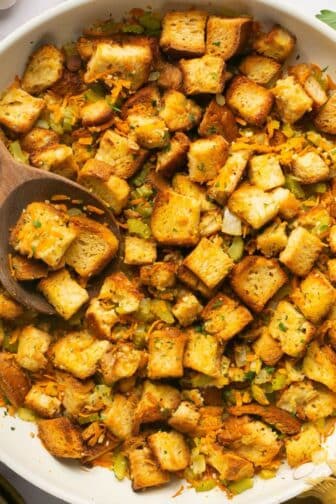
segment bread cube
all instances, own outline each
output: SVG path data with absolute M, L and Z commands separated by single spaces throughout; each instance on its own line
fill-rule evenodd
M 216 134 L 218 135 L 222 135 L 226 141 L 231 142 L 237 138 L 238 134 L 238 127 L 234 116 L 231 110 L 225 105 L 219 105 L 215 99 L 212 99 L 206 109 L 198 130 L 200 136 L 205 137 Z
M 239 416 L 247 414 L 260 416 L 262 420 L 273 426 L 282 433 L 290 435 L 297 434 L 301 429 L 301 424 L 295 417 L 275 406 L 271 405 L 264 405 L 253 403 L 237 406 L 229 407 L 229 413 Z
M 305 357 L 303 361 L 303 365 L 302 370 L 307 377 L 324 385 L 334 392 L 336 392 L 336 354 L 329 346 L 325 345 L 319 346 L 318 342 L 314 341 L 309 346 Z
M 177 275 L 178 279 L 186 285 L 189 289 L 199 292 L 203 296 L 209 299 L 214 295 L 214 290 L 207 287 L 204 282 L 203 282 L 191 271 L 187 267 L 182 264 L 178 267 L 177 271 Z
M 60 413 L 61 401 L 56 397 L 54 397 L 46 393 L 44 388 L 37 384 L 32 386 L 25 398 L 25 407 L 30 409 L 37 413 L 40 417 L 45 418 L 52 418 Z
M 224 60 L 219 56 L 214 56 L 206 54 L 200 58 L 188 59 L 182 59 L 179 63 L 183 78 L 183 89 L 187 95 L 192 95 L 206 93 L 212 94 L 221 93 L 224 87 L 226 74 Z
M 47 450 L 50 453 L 54 456 L 60 458 L 79 459 L 84 455 L 85 447 L 81 436 L 81 432 L 79 428 L 72 424 L 70 420 L 66 417 L 58 417 L 60 418 L 39 420 L 37 421 L 38 428 L 38 435 L 44 446 Z
M 145 488 L 159 486 L 168 483 L 170 479 L 169 473 L 159 468 L 152 452 L 147 446 L 139 447 L 135 446 L 129 451 L 130 473 L 132 483 L 132 487 L 134 491 L 140 490 Z
M 335 255 L 336 253 L 336 225 L 334 225 L 330 228 L 329 239 L 329 246 L 331 250 Z
M 303 279 L 300 285 L 295 289 L 291 295 L 292 300 L 307 319 L 316 324 L 318 324 L 327 314 L 336 299 L 336 292 L 325 276 L 317 270 L 312 270 L 307 277 Z
M 236 76 L 231 81 L 226 94 L 226 100 L 227 104 L 232 110 L 249 124 L 261 127 L 266 120 L 273 106 L 274 98 L 272 92 L 244 76 Z
M 268 366 L 273 366 L 281 359 L 283 355 L 283 351 L 279 343 L 274 339 L 272 337 L 267 327 L 263 327 L 260 335 L 258 339 L 254 342 L 252 346 L 254 351 L 257 356 L 261 358 L 264 363 Z
M 217 176 L 211 183 L 208 193 L 210 197 L 216 200 L 219 204 L 223 204 L 227 198 L 235 189 L 244 173 L 246 167 L 250 156 L 249 150 L 243 150 L 230 153 L 226 162 L 219 172 Z
M 82 123 L 84 127 L 88 127 L 97 126 L 106 123 L 112 119 L 114 113 L 111 107 L 105 99 L 100 99 L 96 101 L 85 105 L 81 108 L 80 112 Z
M 227 341 L 243 330 L 245 326 L 254 319 L 248 309 L 235 300 L 223 294 L 218 294 L 207 304 L 202 313 L 202 317 L 204 321 L 204 328 L 207 333 L 214 334 L 223 341 Z
M 100 361 L 100 371 L 102 375 L 104 383 L 108 385 L 112 385 L 116 382 L 122 379 L 132 377 L 137 372 L 138 368 L 142 366 L 144 362 L 144 357 L 143 352 L 134 348 L 131 343 L 117 342 L 117 345 L 112 346 L 103 356 Z
M 146 156 L 146 152 L 133 140 L 120 134 L 113 130 L 110 129 L 105 131 L 100 141 L 99 148 L 96 154 L 95 159 L 99 161 L 103 161 L 111 166 L 111 174 L 115 175 L 123 179 L 129 179 L 142 165 Z
M 255 54 L 250 54 L 245 57 L 241 62 L 239 66 L 239 71 L 243 74 L 248 78 L 258 84 L 267 86 L 278 76 L 281 70 L 281 64 L 274 59 L 268 57 Z
M 110 41 L 107 43 L 103 41 L 97 44 L 95 49 L 88 63 L 86 72 L 84 75 L 84 83 L 92 83 L 99 79 L 103 80 L 107 83 L 112 85 L 119 80 L 129 81 L 130 91 L 134 91 L 147 82 L 151 67 L 153 56 L 149 41 L 143 38 L 137 43 L 133 41 L 129 42 L 119 43 Z
M 179 431 L 183 433 L 193 434 L 197 426 L 200 416 L 200 414 L 197 408 L 192 402 L 186 401 L 182 401 L 174 413 L 173 413 L 168 422 L 170 426 Z
M 313 424 L 308 424 L 297 436 L 289 438 L 285 440 L 286 455 L 288 463 L 291 467 L 296 467 L 312 461 L 314 453 L 321 449 L 321 436 L 317 428 Z
M 46 278 L 41 280 L 38 285 L 38 288 L 47 299 L 50 304 L 54 307 L 58 314 L 62 316 L 66 320 L 70 319 L 89 299 L 89 296 L 86 290 L 77 283 L 66 269 L 62 269 L 53 273 L 52 273 Z
M 273 154 L 264 154 L 251 157 L 249 164 L 249 176 L 251 183 L 255 185 L 262 190 L 266 191 L 285 184 L 285 179 L 277 156 Z
M 21 281 L 28 281 L 40 279 L 46 277 L 48 272 L 48 268 L 47 265 L 39 261 L 32 260 L 20 255 L 11 255 L 9 262 L 12 275 L 16 280 Z
M 62 176 L 72 179 L 76 178 L 78 169 L 78 167 L 74 157 L 72 148 L 66 145 L 60 144 L 51 144 L 31 154 L 30 159 L 31 164 L 36 167 L 47 171 L 51 171 Z
M 53 45 L 49 44 L 40 47 L 31 55 L 22 78 L 22 88 L 27 92 L 33 94 L 38 94 L 49 88 L 61 78 L 63 72 L 64 54 Z
M 293 173 L 297 179 L 301 182 L 305 184 L 309 184 L 318 182 L 323 181 L 329 178 L 329 168 L 327 164 L 324 160 L 316 151 L 310 150 L 303 153 L 299 154 L 293 156 L 292 167 Z
M 249 256 L 242 259 L 243 260 L 232 269 L 231 282 L 232 287 L 239 297 L 253 310 L 257 312 L 261 312 L 266 304 L 274 295 L 287 281 L 287 276 L 284 271 L 280 268 L 278 261 L 274 259 L 267 259 L 261 256 Z
M 181 88 L 182 80 L 182 74 L 178 66 L 168 62 L 164 60 L 160 60 L 156 66 L 160 74 L 156 82 L 159 87 L 165 89 L 173 89 L 177 90 Z
M 32 372 L 37 372 L 43 369 L 47 366 L 48 360 L 46 356 L 51 341 L 51 337 L 48 333 L 37 328 L 31 325 L 23 327 L 20 331 L 18 346 L 16 357 L 17 361 L 21 367 Z
M 186 340 L 185 336 L 181 331 L 176 328 L 164 328 L 166 329 L 156 330 L 150 333 L 148 343 L 149 356 L 148 357 L 148 369 L 147 373 L 149 378 L 156 379 L 175 377 L 183 377 L 183 357 Z
M 298 81 L 303 87 L 305 91 L 313 100 L 315 105 L 319 107 L 323 106 L 328 100 L 328 96 L 323 86 L 323 82 L 321 82 L 322 79 L 318 80 L 318 73 L 316 67 L 312 64 L 308 64 L 302 63 L 289 68 L 289 73 L 295 76 Z
M 15 320 L 23 314 L 23 308 L 20 304 L 10 297 L 8 293 L 0 287 L 0 319 L 9 320 Z
M 98 197 L 104 201 L 111 208 L 115 214 L 119 215 L 126 205 L 130 194 L 130 188 L 127 182 L 118 176 L 111 174 L 111 165 L 96 159 L 89 159 L 84 165 L 79 173 L 78 182 L 93 192 Z
M 202 108 L 192 100 L 187 98 L 183 93 L 175 90 L 167 90 L 164 94 L 162 100 L 162 107 L 159 113 L 160 116 L 165 122 L 170 131 L 187 131 L 198 125 L 202 116 Z
M 256 52 L 265 56 L 271 57 L 278 61 L 282 62 L 286 60 L 290 55 L 293 51 L 295 46 L 296 40 L 295 36 L 279 25 L 275 25 L 269 32 L 265 34 L 261 34 L 254 42 L 253 47 Z
M 277 255 L 286 247 L 288 240 L 286 232 L 287 223 L 283 221 L 280 225 L 274 224 L 265 229 L 266 230 L 257 236 L 256 243 L 257 249 L 261 251 L 261 253 L 267 257 L 272 257 Z
M 318 131 L 329 134 L 336 135 L 336 97 L 333 93 L 324 105 L 324 106 L 319 109 L 313 121 L 315 126 Z M 0 123 L 1 121 L 1 115 L 0 117 Z
M 206 48 L 206 53 L 209 54 L 219 56 L 225 61 L 229 59 L 233 56 L 240 53 L 244 50 L 249 38 L 252 28 L 252 19 L 247 17 L 224 17 L 210 16 L 207 23 Z
M 228 200 L 228 206 L 229 210 L 248 223 L 255 229 L 261 228 L 278 214 L 280 208 L 280 204 L 273 192 L 265 192 L 257 187 L 244 182 L 233 193 Z
M 229 144 L 224 139 L 221 135 L 213 135 L 205 138 L 198 139 L 191 143 L 188 154 L 188 166 L 190 179 L 196 182 L 204 183 L 215 178 L 220 170 L 227 160 Z
M 223 219 L 221 209 L 215 209 L 204 213 L 201 218 L 200 225 L 200 235 L 203 237 L 209 237 L 216 234 L 222 230 L 222 223 Z
M 37 202 L 29 204 L 22 213 L 20 218 L 11 232 L 10 238 L 10 242 L 14 249 L 21 254 L 40 259 L 53 268 L 58 267 L 61 262 L 66 251 L 75 239 L 78 233 L 68 223 L 68 216 L 49 203 Z
M 336 259 L 332 259 L 327 261 L 328 273 L 329 280 L 332 282 L 336 282 Z
M 203 307 L 196 297 L 190 292 L 183 292 L 179 297 L 175 305 L 173 306 L 172 311 L 173 315 L 177 318 L 178 322 L 184 327 L 185 327 L 191 324 L 197 319 L 203 308 Z
M 197 246 L 185 259 L 183 264 L 189 268 L 208 288 L 213 288 L 227 276 L 233 266 L 233 262 L 218 243 L 214 243 L 205 237 L 203 237 Z
M 283 352 L 292 357 L 298 357 L 302 356 L 315 333 L 315 327 L 309 322 L 305 318 L 295 307 L 295 306 L 287 301 L 281 300 L 277 306 L 272 316 L 269 326 L 270 336 L 279 341 Z
M 190 142 L 188 137 L 182 132 L 177 132 L 173 137 L 169 143 L 165 148 L 158 152 L 157 157 L 156 168 L 156 172 L 157 172 L 167 177 L 171 176 L 174 172 L 181 168 L 186 164 L 187 158 L 187 153 L 189 149 Z
M 173 191 L 159 192 L 155 199 L 153 210 L 151 217 L 151 228 L 153 236 L 160 244 L 186 246 L 194 245 L 198 242 L 199 238 L 200 206 L 200 202 L 195 199 L 177 193 Z
M 190 57 L 201 56 L 205 51 L 205 30 L 207 17 L 207 13 L 199 10 L 191 10 L 187 11 L 170 11 L 165 14 L 162 23 L 162 30 L 160 40 L 160 48 L 169 55 L 179 57 L 183 56 Z
M 134 415 L 136 406 L 136 402 L 133 397 L 126 397 L 120 394 L 116 393 L 113 397 L 112 405 L 105 409 L 102 415 L 103 422 L 111 433 L 118 438 L 123 440 L 128 439 L 132 436 L 134 425 Z
M 187 332 L 188 337 L 184 355 L 184 366 L 209 376 L 216 377 L 220 376 L 220 359 L 222 351 L 222 348 L 216 336 L 198 332 L 192 329 Z
M 304 90 L 302 86 L 297 82 L 293 76 L 289 76 L 278 80 L 277 80 L 275 85 L 272 89 L 272 93 L 275 95 L 276 103 L 282 121 L 292 124 L 296 122 L 307 112 L 311 111 L 313 102 Z
M 158 431 L 148 437 L 148 443 L 155 457 L 159 463 L 161 469 L 174 472 L 184 470 L 189 465 L 190 459 L 190 450 L 182 434 L 175 431 L 165 432 Z
M 153 241 L 133 236 L 125 236 L 125 255 L 124 260 L 125 264 L 138 265 L 151 264 L 155 262 L 157 255 L 156 245 Z
M 213 210 L 217 208 L 215 204 L 209 201 L 208 197 L 207 199 L 206 189 L 197 183 L 192 181 L 188 175 L 181 173 L 177 173 L 172 180 L 172 186 L 174 190 L 178 193 L 191 198 L 195 199 L 199 201 L 201 206 L 201 212 L 205 212 Z
M 59 135 L 54 131 L 39 127 L 35 127 L 20 139 L 20 143 L 23 150 L 29 153 L 33 153 L 48 146 L 60 143 L 59 142 Z
M 148 266 L 144 266 L 140 268 L 140 279 L 142 284 L 148 286 L 153 287 L 158 290 L 164 291 L 165 289 L 174 287 L 176 282 L 176 265 L 172 262 L 157 262 L 152 265 Z
M 181 401 L 181 396 L 179 391 L 175 388 L 169 385 L 163 384 L 159 382 L 155 383 L 147 380 L 144 383 L 142 394 L 136 409 L 135 417 L 138 424 L 166 420 L 170 415 L 179 405 Z
M 24 404 L 24 400 L 31 387 L 29 378 L 25 371 L 19 367 L 13 355 L 9 353 L 1 352 L 0 355 L 0 390 L 3 396 L 6 397 L 9 402 L 14 408 L 18 408 Z
M 115 309 L 115 305 L 108 300 L 101 299 L 97 298 L 93 298 L 90 302 L 89 306 L 86 312 L 85 317 L 89 328 L 97 337 L 112 340 L 114 339 L 111 332 L 114 325 L 119 321 L 119 317 Z
M 161 106 L 161 99 L 159 91 L 156 85 L 150 84 L 140 89 L 129 97 L 122 105 L 121 114 L 123 119 L 127 119 L 129 116 L 144 116 L 151 117 L 157 115 L 159 110 Z
M 0 100 L 0 123 L 8 128 L 17 134 L 27 133 L 33 126 L 45 106 L 45 103 L 43 99 L 33 97 L 22 89 L 16 87 L 12 87 L 7 90 Z
M 253 464 L 247 460 L 213 442 L 202 442 L 202 453 L 205 453 L 207 463 L 215 469 L 219 474 L 219 478 L 229 481 L 235 481 L 252 477 L 254 474 Z
M 150 117 L 137 115 L 129 115 L 128 121 L 133 132 L 136 138 L 137 143 L 142 147 L 148 149 L 161 149 L 168 145 L 169 137 L 168 129 L 163 119 L 155 116 Z
M 299 212 L 301 207 L 300 201 L 296 198 L 292 192 L 282 187 L 278 187 L 272 191 L 273 196 L 279 204 L 279 213 L 284 219 L 289 220 L 293 219 Z
M 284 264 L 295 274 L 299 276 L 305 276 L 309 273 L 323 248 L 323 243 L 313 234 L 302 227 L 297 227 L 291 232 L 285 249 L 281 253 L 279 259 Z

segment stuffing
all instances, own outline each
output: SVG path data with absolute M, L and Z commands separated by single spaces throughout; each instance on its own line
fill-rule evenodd
M 183 264 L 178 267 L 177 271 L 177 275 L 178 279 L 192 290 L 196 291 L 203 295 L 204 297 L 209 298 L 214 294 L 214 290 L 207 287 L 204 282 L 203 282 L 193 273 L 185 266 Z
M 25 135 L 24 135 L 20 141 L 21 146 L 23 150 L 29 153 L 33 153 L 48 146 L 60 143 L 59 142 L 59 135 L 52 130 L 47 129 L 38 127 L 34 127 Z
M 297 82 L 293 76 L 290 76 L 277 80 L 275 85 L 272 89 L 272 93 L 275 95 L 276 103 L 281 119 L 285 122 L 292 124 L 296 122 L 307 112 L 311 111 L 313 102 L 311 98 L 306 93 L 301 85 Z
M 309 321 L 318 324 L 327 314 L 335 301 L 336 292 L 325 276 L 317 270 L 312 270 L 301 282 L 301 283 L 291 294 L 291 299 Z
M 135 416 L 137 424 L 165 420 L 169 417 L 173 410 L 177 409 L 181 401 L 181 396 L 179 391 L 172 386 L 160 383 L 154 383 L 146 379 L 143 386 L 142 394 L 136 408 Z
M 296 37 L 279 25 L 275 25 L 268 33 L 259 35 L 254 42 L 253 45 L 254 50 L 258 53 L 268 57 L 273 58 L 278 61 L 282 62 L 288 58 L 294 49 L 296 41 Z
M 195 274 L 207 287 L 211 289 L 217 286 L 229 273 L 233 266 L 233 261 L 220 245 L 219 243 L 215 243 L 204 237 L 201 240 L 194 250 L 186 257 L 183 264 Z
M 299 213 L 300 209 L 300 202 L 290 190 L 282 187 L 279 187 L 272 191 L 275 199 L 279 205 L 279 212 L 280 216 L 287 220 L 291 220 Z
M 277 156 L 273 154 L 262 154 L 264 155 L 253 156 L 249 161 L 249 176 L 251 183 L 255 185 L 262 190 L 266 191 L 285 184 L 285 179 Z
M 232 79 L 226 93 L 226 102 L 233 112 L 238 115 L 249 124 L 261 127 L 268 117 L 273 106 L 274 98 L 272 92 L 244 76 L 237 76 Z
M 187 153 L 189 149 L 190 141 L 188 137 L 182 132 L 177 132 L 172 138 L 167 146 L 157 154 L 156 171 L 157 172 L 167 177 L 173 176 L 173 173 L 184 166 L 187 160 Z
M 210 211 L 205 212 L 201 217 L 200 226 L 200 233 L 201 237 L 209 237 L 216 234 L 222 230 L 222 223 L 223 219 L 221 209 L 215 209 Z
M 288 464 L 292 467 L 296 467 L 302 464 L 312 461 L 314 453 L 321 449 L 321 437 L 319 432 L 315 426 L 308 424 L 296 437 L 285 439 L 286 457 L 287 455 Z
M 112 119 L 114 113 L 111 107 L 105 99 L 101 99 L 91 103 L 87 104 L 82 107 L 80 112 L 82 123 L 84 127 L 88 127 L 97 126 L 106 123 Z
M 25 407 L 30 409 L 37 413 L 40 417 L 45 418 L 52 418 L 56 416 L 60 413 L 61 401 L 56 397 L 54 397 L 46 393 L 44 387 L 37 385 L 33 385 L 28 393 L 25 398 Z
M 263 327 L 260 335 L 256 341 L 254 342 L 252 346 L 255 353 L 267 366 L 273 366 L 280 360 L 283 355 L 283 351 L 280 344 L 271 335 L 267 327 Z
M 26 133 L 30 131 L 45 106 L 45 103 L 43 99 L 33 97 L 20 88 L 12 87 L 3 95 L 0 101 L 0 124 L 5 126 L 17 134 Z
M 238 127 L 234 116 L 230 109 L 225 105 L 219 105 L 216 99 L 212 99 L 206 108 L 198 130 L 200 136 L 205 137 L 216 134 L 218 135 L 222 135 L 227 142 L 232 142 L 238 137 Z
M 134 491 L 137 491 L 145 488 L 159 486 L 168 483 L 170 479 L 169 472 L 163 470 L 157 466 L 157 463 L 151 450 L 147 446 L 139 447 L 134 446 L 128 454 L 130 466 L 130 475 L 132 482 L 132 487 Z
M 162 107 L 159 113 L 160 117 L 164 120 L 169 130 L 173 132 L 178 131 L 187 131 L 198 125 L 202 116 L 202 108 L 192 100 L 187 98 L 183 93 L 175 90 L 167 90 L 164 94 L 162 100 Z M 0 117 L 0 123 L 1 121 L 1 115 Z
M 33 260 L 16 254 L 10 256 L 10 267 L 12 275 L 17 281 L 28 281 L 41 279 L 47 277 L 48 269 L 47 265 L 39 261 Z
M 78 419 L 80 416 L 84 407 L 90 400 L 90 396 L 94 389 L 94 382 L 90 380 L 82 381 L 78 380 L 71 375 L 59 371 L 56 375 L 57 383 L 60 384 L 63 391 L 62 404 L 65 410 L 65 415 L 72 419 Z
M 283 222 L 280 224 L 273 224 L 267 228 L 262 233 L 257 236 L 256 243 L 257 249 L 261 251 L 261 253 L 267 257 L 271 257 L 276 256 L 287 246 L 288 238 L 286 232 L 287 222 Z
M 287 281 L 287 277 L 284 271 L 280 268 L 279 263 L 275 260 L 257 256 L 249 256 L 244 258 L 241 262 L 234 267 L 231 276 L 231 283 L 232 287 L 238 296 L 252 309 L 257 312 L 261 312 L 265 305 L 273 296 Z
M 200 58 L 188 59 L 183 59 L 178 62 L 183 76 L 183 88 L 186 94 L 189 95 L 208 93 L 212 94 L 221 93 L 224 87 L 226 74 L 224 61 L 222 57 L 206 54 Z
M 323 248 L 323 243 L 313 234 L 302 227 L 296 227 L 289 236 L 287 244 L 285 248 L 281 253 L 279 257 L 280 261 L 286 266 L 295 274 L 299 276 L 305 276 L 309 273 Z
M 138 350 L 128 343 L 121 343 L 113 346 L 104 354 L 100 360 L 100 370 L 104 383 L 108 385 L 112 385 L 117 381 L 124 378 L 128 378 L 134 375 L 144 362 L 144 355 L 142 351 Z
M 134 265 L 138 265 L 151 264 L 155 262 L 157 255 L 156 243 L 151 240 L 147 240 L 139 237 L 133 236 L 126 236 L 125 241 L 125 255 L 124 260 L 125 264 Z
M 172 308 L 172 312 L 182 327 L 185 327 L 193 323 L 198 317 L 202 311 L 203 307 L 195 295 L 190 292 L 183 291 L 179 296 L 177 301 Z
M 173 472 L 183 470 L 187 467 L 190 461 L 190 450 L 182 434 L 175 431 L 165 432 L 160 431 L 152 434 L 148 437 L 148 443 L 152 451 L 162 470 L 172 471 Z
M 302 371 L 310 379 L 323 384 L 331 390 L 331 391 L 336 392 L 336 354 L 329 346 L 325 345 L 320 346 L 315 340 L 309 346 L 303 362 Z
M 157 262 L 152 265 L 144 266 L 140 268 L 140 279 L 142 284 L 152 287 L 160 291 L 164 291 L 165 289 L 174 287 L 176 282 L 176 265 L 172 262 Z
M 199 139 L 191 143 L 188 154 L 188 162 L 189 176 L 192 181 L 203 183 L 207 182 L 215 178 L 220 170 L 227 160 L 229 144 L 224 139 L 221 135 L 213 135 L 206 138 Z
M 194 10 L 188 11 L 171 11 L 166 13 L 162 21 L 162 30 L 160 40 L 160 48 L 169 55 L 179 57 L 183 56 L 190 57 L 201 56 L 205 51 L 205 31 L 207 18 L 208 16 L 206 12 Z
M 247 17 L 225 17 L 209 16 L 207 23 L 206 48 L 206 53 L 220 57 L 225 61 L 242 52 L 247 44 L 252 28 L 252 19 Z
M 309 184 L 318 182 L 323 181 L 329 178 L 329 168 L 327 164 L 321 156 L 315 151 L 310 150 L 300 154 L 294 155 L 292 163 L 292 170 L 295 177 L 301 182 L 305 184 Z
M 185 174 L 181 173 L 176 173 L 172 180 L 172 186 L 174 191 L 178 193 L 188 197 L 193 198 L 199 201 L 201 206 L 201 212 L 205 212 L 217 209 L 214 203 L 213 203 L 207 198 L 206 189 L 197 183 L 193 181 Z
M 0 390 L 2 394 L 15 409 L 23 405 L 25 398 L 31 387 L 29 378 L 23 369 L 20 368 L 16 361 L 14 356 L 8 353 L 2 352 L 0 354 Z
M 258 84 L 267 86 L 278 76 L 281 70 L 281 64 L 272 58 L 255 54 L 249 54 L 240 62 L 239 68 L 240 72 L 248 78 Z
M 133 396 L 127 397 L 117 393 L 113 397 L 112 405 L 103 411 L 102 415 L 103 423 L 113 435 L 120 439 L 127 439 L 132 436 L 135 410 L 136 406 L 136 401 Z
M 184 355 L 184 366 L 209 376 L 216 377 L 220 376 L 220 360 L 222 349 L 220 344 L 216 336 L 204 333 L 198 332 L 196 330 L 190 329 L 187 334 L 187 342 Z
M 32 165 L 43 170 L 50 171 L 62 176 L 72 179 L 76 178 L 78 170 L 78 167 L 74 157 L 72 148 L 63 144 L 51 144 L 31 154 L 30 159 Z
M 209 436 L 214 437 L 221 427 L 222 428 L 224 411 L 223 407 L 209 406 L 204 406 L 199 409 L 200 417 L 198 425 L 195 434 L 198 437 L 204 437 Z
M 329 134 L 336 135 L 336 97 L 333 93 L 324 105 L 324 106 L 320 108 L 316 115 L 314 119 L 314 125 L 318 131 Z M 0 123 L 1 121 L 1 115 L 0 117 Z
M 178 328 L 167 328 L 155 330 L 149 334 L 148 341 L 148 367 L 147 374 L 150 379 L 157 379 L 173 377 L 179 377 L 183 376 L 183 357 L 186 341 L 186 337 Z
M 229 195 L 232 194 L 239 182 L 246 168 L 250 155 L 247 149 L 230 153 L 226 162 L 223 167 L 221 167 L 217 176 L 210 184 L 208 191 L 209 196 L 214 199 L 220 204 L 224 203 Z
M 119 320 L 119 316 L 116 312 L 114 303 L 108 299 L 101 299 L 98 297 L 91 299 L 89 306 L 86 312 L 85 317 L 87 324 L 89 328 L 97 337 L 106 339 L 113 340 L 112 329 Z
M 197 408 L 192 402 L 186 401 L 182 401 L 172 415 L 168 421 L 169 425 L 178 431 L 189 434 L 193 434 L 197 426 L 200 416 L 200 414 Z
M 79 428 L 74 425 L 67 417 L 58 417 L 60 418 L 38 420 L 37 424 L 38 426 L 38 436 L 45 447 L 51 455 L 61 458 L 78 459 L 82 457 L 84 453 L 84 446 Z
M 328 260 L 327 264 L 328 270 L 328 277 L 331 283 L 332 281 L 332 283 L 336 282 L 336 259 L 330 259 L 332 260 Z
M 16 359 L 20 366 L 32 372 L 36 372 L 46 368 L 48 361 L 46 355 L 51 341 L 51 337 L 48 333 L 37 328 L 31 325 L 23 327 L 20 331 Z
M 135 136 L 137 143 L 142 147 L 148 149 L 161 149 L 168 145 L 169 137 L 168 129 L 163 119 L 155 116 L 150 117 L 137 115 L 130 115 L 128 119 L 132 132 Z
M 324 88 L 321 78 L 315 65 L 310 65 L 302 63 L 289 68 L 289 72 L 292 76 L 293 74 L 303 87 L 306 93 L 311 97 L 314 102 L 316 106 L 320 107 L 324 105 L 328 99 L 328 96 Z
M 54 46 L 49 44 L 40 47 L 32 54 L 29 60 L 22 79 L 22 88 L 27 92 L 31 94 L 38 94 L 49 88 L 61 78 L 63 72 L 64 56 L 62 52 Z
M 261 417 L 263 421 L 273 426 L 282 433 L 291 435 L 299 433 L 301 429 L 301 423 L 294 417 L 290 414 L 277 407 L 272 405 L 268 406 L 264 406 L 255 403 L 251 403 L 240 406 L 234 406 L 229 408 L 229 413 L 236 416 L 249 415 L 256 415 Z
M 202 453 L 205 454 L 207 463 L 217 471 L 221 480 L 234 481 L 238 481 L 243 479 L 252 477 L 254 473 L 253 464 L 247 460 L 237 455 L 232 451 L 225 449 L 216 443 L 206 442 L 202 442 Z
M 159 192 L 155 199 L 153 210 L 151 217 L 151 228 L 153 236 L 160 244 L 171 245 L 188 246 L 197 244 L 199 237 L 200 202 L 195 199 L 177 193 L 173 191 L 165 191 Z
M 329 239 L 329 246 L 331 250 L 335 255 L 336 253 L 336 225 L 334 225 L 330 228 Z
M 20 304 L 10 297 L 8 293 L 0 287 L 0 319 L 9 320 L 15 320 L 23 314 L 23 308 Z

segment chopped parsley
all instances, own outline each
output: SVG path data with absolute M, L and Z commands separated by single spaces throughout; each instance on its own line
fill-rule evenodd
M 245 373 L 244 380 L 250 381 L 251 382 L 254 378 L 256 374 L 254 371 L 249 371 Z
M 219 41 L 215 41 L 211 43 L 213 44 L 212 45 L 219 47 L 221 44 L 221 42 Z
M 288 329 L 286 325 L 282 322 L 281 321 L 278 325 L 278 328 L 283 332 L 287 332 Z
M 36 228 L 40 228 L 42 227 L 42 223 L 38 220 L 34 220 L 33 222 L 33 226 Z

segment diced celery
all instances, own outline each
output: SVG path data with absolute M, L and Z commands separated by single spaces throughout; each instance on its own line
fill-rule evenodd
M 147 34 L 154 35 L 159 34 L 161 26 L 161 22 L 158 16 L 157 15 L 150 12 L 146 12 L 141 16 L 139 18 L 139 22 L 144 28 Z
M 94 83 L 85 91 L 84 96 L 87 101 L 94 102 L 104 98 L 106 93 L 105 88 L 102 83 Z
M 154 316 L 151 310 L 151 299 L 147 298 L 145 298 L 140 301 L 140 305 L 135 315 L 137 320 L 141 321 L 142 322 L 151 322 L 154 320 Z
M 151 236 L 151 230 L 148 224 L 139 219 L 136 219 L 132 218 L 127 220 L 127 222 L 128 230 L 130 234 L 134 234 L 140 237 L 145 239 L 149 239 Z
M 167 323 L 168 324 L 173 324 L 175 320 L 173 315 L 172 315 L 170 303 L 164 300 L 154 299 L 152 300 L 151 301 L 151 310 L 153 314 L 161 320 Z
M 273 391 L 277 391 L 282 389 L 286 386 L 287 380 L 287 379 L 286 375 L 281 373 L 277 372 L 272 380 L 272 389 Z
M 199 475 L 205 472 L 206 468 L 206 463 L 205 456 L 199 453 L 195 454 L 195 452 L 198 452 L 198 449 L 193 449 L 191 455 L 191 462 L 190 466 L 192 470 L 195 475 Z
M 128 468 L 128 461 L 125 455 L 121 454 L 122 453 L 117 453 L 114 457 L 114 459 L 113 470 L 116 477 L 119 481 L 123 480 L 126 477 Z
M 85 416 L 81 416 L 78 418 L 78 422 L 80 425 L 84 425 L 100 420 L 100 418 L 99 413 L 95 413 Z
M 147 336 L 147 331 L 146 326 L 142 324 L 138 324 L 134 332 L 133 337 L 133 342 L 136 347 L 140 349 L 144 348 L 146 346 Z
M 68 132 L 72 131 L 77 119 L 71 107 L 65 107 L 63 111 L 63 117 L 62 124 L 64 132 Z
M 153 209 L 151 205 L 147 203 L 145 204 L 140 204 L 134 207 L 134 210 L 143 217 L 146 218 L 150 217 L 152 213 Z
M 9 144 L 9 150 L 11 154 L 17 162 L 18 161 L 24 163 L 28 163 L 29 155 L 23 152 L 20 144 L 19 141 L 14 141 Z
M 4 350 L 5 350 L 12 353 L 16 353 L 18 349 L 18 338 L 12 338 L 12 333 L 5 332 L 4 335 L 3 339 L 3 343 L 2 345 Z
M 50 126 L 52 130 L 61 135 L 65 132 L 64 131 L 63 128 L 61 124 L 56 122 L 51 118 L 50 119 Z
M 285 187 L 291 191 L 297 198 L 302 199 L 306 197 L 305 192 L 300 184 L 294 177 L 290 175 L 286 175 L 285 180 Z
M 127 24 L 122 27 L 122 32 L 127 33 L 133 33 L 140 34 L 144 32 L 144 27 L 138 24 Z
M 211 383 L 212 379 L 210 376 L 199 373 L 198 373 L 190 379 L 191 386 L 195 388 L 201 387 L 205 387 Z
M 267 405 L 270 403 L 269 402 L 263 389 L 259 386 L 253 383 L 251 386 L 251 390 L 252 396 L 259 404 L 263 405 Z
M 232 493 L 237 494 L 238 494 L 242 493 L 247 490 L 253 488 L 254 483 L 252 478 L 245 478 L 229 484 L 228 488 Z
M 151 167 L 150 168 L 150 164 L 146 163 L 137 175 L 136 175 L 131 179 L 131 183 L 135 186 L 138 187 L 142 186 L 145 182 Z
M 193 484 L 195 485 L 193 485 L 197 493 L 198 492 L 204 492 L 209 491 L 216 487 L 216 483 L 215 480 L 211 479 L 205 479 L 198 482 L 198 481 Z
M 67 57 L 73 56 L 77 54 L 76 43 L 74 42 L 69 42 L 63 45 L 63 49 Z
M 40 119 L 35 123 L 36 127 L 37 127 L 45 129 L 50 129 L 49 123 L 44 119 Z
M 16 413 L 19 418 L 24 421 L 29 422 L 35 422 L 37 418 L 37 416 L 35 412 L 30 409 L 23 407 L 18 408 L 18 409 Z
M 137 188 L 132 195 L 134 194 L 134 197 L 143 198 L 147 199 L 153 195 L 153 191 L 152 187 L 148 184 L 144 184 Z
M 237 237 L 234 237 L 232 242 L 228 250 L 228 253 L 231 258 L 236 262 L 240 261 L 242 257 L 244 250 L 244 243 L 243 239 L 239 236 L 235 236 Z
M 326 192 L 328 187 L 327 188 L 327 184 L 323 182 L 317 182 L 319 183 L 310 184 L 310 185 L 306 187 L 308 194 L 322 194 Z

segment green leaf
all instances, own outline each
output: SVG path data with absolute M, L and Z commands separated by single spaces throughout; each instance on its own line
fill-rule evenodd
M 316 18 L 323 22 L 332 28 L 336 30 L 336 12 L 331 10 L 323 9 L 325 10 L 321 10 L 320 13 L 316 15 Z

